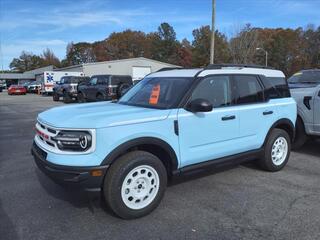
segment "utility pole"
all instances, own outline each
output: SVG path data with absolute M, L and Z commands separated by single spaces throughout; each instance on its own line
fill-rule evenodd
M 215 34 L 215 12 L 216 4 L 216 0 L 212 0 L 212 17 L 211 34 L 211 41 L 210 58 L 210 64 L 214 64 L 214 50 Z

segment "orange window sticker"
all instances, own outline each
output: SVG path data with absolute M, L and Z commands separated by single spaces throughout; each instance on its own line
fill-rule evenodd
M 158 84 L 154 86 L 151 93 L 149 100 L 149 104 L 155 105 L 159 103 L 158 102 L 160 94 L 160 84 Z

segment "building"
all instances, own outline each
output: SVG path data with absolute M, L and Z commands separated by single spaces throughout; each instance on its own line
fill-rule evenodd
M 35 80 L 39 80 L 43 79 L 43 73 L 46 71 L 53 71 L 76 72 L 83 72 L 87 76 L 102 74 L 107 74 L 128 75 L 132 76 L 133 80 L 137 80 L 141 79 L 146 75 L 152 72 L 158 71 L 163 68 L 178 67 L 178 66 L 142 57 L 137 57 L 139 58 L 134 58 L 117 60 L 100 62 L 86 63 L 67 67 L 58 69 L 51 65 L 22 73 L 6 73 L 0 74 L 0 82 L 4 80 L 6 81 L 8 85 L 15 84 L 27 81 Z
M 137 57 L 139 58 L 134 58 L 117 60 L 100 62 L 88 63 L 81 64 L 58 69 L 54 71 L 58 71 L 83 72 L 86 76 L 90 76 L 100 74 L 109 74 L 128 75 L 132 76 L 133 79 L 136 80 L 142 79 L 145 75 L 149 74 L 149 73 L 157 71 L 163 68 L 178 67 L 178 66 L 150 59 L 142 57 Z
M 44 67 L 40 68 L 38 68 L 33 70 L 27 71 L 23 73 L 0 73 L 0 82 L 5 81 L 6 81 L 7 85 L 16 84 L 27 81 L 32 81 L 41 79 L 39 78 L 43 73 L 45 71 L 52 71 L 56 68 L 52 65 Z

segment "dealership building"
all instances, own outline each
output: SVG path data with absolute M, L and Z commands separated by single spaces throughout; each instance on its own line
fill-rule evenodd
M 107 74 L 126 75 L 130 75 L 134 80 L 138 80 L 142 78 L 149 73 L 157 71 L 163 68 L 180 67 L 178 66 L 142 57 L 137 57 L 139 58 L 134 58 L 117 60 L 100 62 L 86 63 L 81 64 L 67 67 L 63 68 L 56 68 L 53 66 L 49 66 L 41 68 L 36 69 L 22 73 L 6 73 L 0 74 L 0 80 L 4 80 L 8 83 L 15 84 L 29 80 L 40 80 L 42 75 L 46 71 L 52 71 L 75 72 L 83 72 L 87 76 L 91 77 L 92 75 Z

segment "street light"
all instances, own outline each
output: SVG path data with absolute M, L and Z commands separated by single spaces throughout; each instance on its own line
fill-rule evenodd
M 267 68 L 268 64 L 268 52 L 262 48 L 256 48 L 257 52 L 259 50 L 261 50 L 265 52 L 265 65 Z

